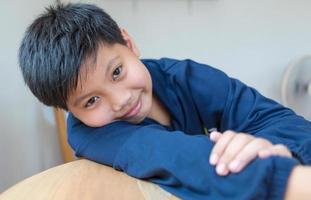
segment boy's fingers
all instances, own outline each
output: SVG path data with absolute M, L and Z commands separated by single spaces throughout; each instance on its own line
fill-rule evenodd
M 281 144 L 278 144 L 273 146 L 276 151 L 277 154 L 276 155 L 291 157 L 292 157 L 292 153 L 291 152 L 285 145 Z
M 209 160 L 211 165 L 215 165 L 217 164 L 219 159 L 222 155 L 225 149 L 230 142 L 233 137 L 234 137 L 235 133 L 236 132 L 230 131 L 225 131 L 215 144 L 211 152 L 210 156 L 210 160 Z
M 270 156 L 278 155 L 279 156 L 292 157 L 292 153 L 289 151 L 287 147 L 281 144 L 277 144 L 277 145 L 272 146 L 266 149 L 264 149 L 258 152 L 258 157 L 262 158 L 266 158 Z
M 229 165 L 229 169 L 230 171 L 235 173 L 239 172 L 250 162 L 257 157 L 258 153 L 261 149 L 266 148 L 270 146 L 272 146 L 272 144 L 267 140 L 259 138 L 255 138 L 257 139 L 254 139 L 244 147 L 241 151 Z
M 266 149 L 265 149 L 258 152 L 258 157 L 261 158 L 267 158 L 273 155 L 274 155 L 274 153 L 272 149 L 270 148 Z
M 217 142 L 222 135 L 220 132 L 214 131 L 210 133 L 209 137 L 213 142 Z
M 229 174 L 229 172 L 230 172 L 228 168 L 224 163 L 221 163 L 216 166 L 216 170 L 217 174 L 221 176 L 225 176 Z
M 251 142 L 254 138 L 253 136 L 241 133 L 237 134 L 236 134 L 227 145 L 223 153 L 219 159 L 218 164 L 225 164 L 227 167 L 231 161 L 235 160 L 237 156 L 245 146 Z

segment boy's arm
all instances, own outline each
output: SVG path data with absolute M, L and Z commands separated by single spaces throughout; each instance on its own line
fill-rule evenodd
M 289 178 L 284 199 L 287 200 L 293 200 L 297 199 L 302 200 L 309 200 L 311 196 L 311 189 L 310 191 L 311 185 L 311 181 L 310 183 L 311 175 L 311 167 L 307 166 L 295 166 Z
M 282 106 L 274 101 L 263 96 L 254 89 L 235 79 L 230 78 L 222 72 L 216 69 L 187 60 L 188 70 L 188 83 L 193 99 L 204 124 L 208 128 L 217 127 L 222 132 L 228 130 L 232 130 L 239 132 L 249 133 L 257 137 L 261 137 L 269 140 L 274 144 L 283 144 L 288 147 L 293 154 L 304 164 L 311 164 L 311 130 L 311 123 L 302 117 L 297 115 L 291 110 Z
M 91 128 L 84 125 L 71 117 L 68 122 L 69 141 L 77 155 L 104 164 L 112 166 L 117 169 L 121 170 L 134 177 L 145 179 L 158 184 L 166 190 L 183 199 L 222 199 L 226 198 L 235 199 L 282 199 L 285 191 L 288 177 L 293 167 L 296 163 L 295 160 L 278 157 L 274 157 L 264 160 L 256 159 L 244 170 L 238 174 L 234 174 L 224 177 L 216 175 L 214 168 L 208 163 L 208 156 L 212 148 L 212 144 L 208 138 L 203 135 L 189 136 L 179 131 L 169 132 L 159 125 L 151 125 L 141 126 L 130 124 L 126 122 L 115 122 L 104 127 L 98 128 Z

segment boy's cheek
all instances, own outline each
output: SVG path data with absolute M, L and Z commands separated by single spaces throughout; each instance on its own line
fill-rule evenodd
M 87 112 L 72 112 L 71 110 L 71 113 L 83 123 L 88 126 L 91 127 L 100 127 L 110 123 L 113 122 L 113 118 L 106 112 L 99 112 L 95 109 L 96 112 L 89 111 Z
M 110 119 L 105 118 L 107 117 L 99 116 L 97 119 L 96 116 L 90 116 L 92 117 L 88 117 L 82 120 L 81 121 L 87 125 L 91 127 L 100 127 L 108 124 L 112 122 L 114 120 Z

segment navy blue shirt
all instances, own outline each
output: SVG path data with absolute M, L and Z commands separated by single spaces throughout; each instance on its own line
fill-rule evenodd
M 204 129 L 216 128 L 222 132 L 229 129 L 239 132 L 243 132 L 268 139 L 275 144 L 285 144 L 302 164 L 311 164 L 311 123 L 293 112 L 270 99 L 263 97 L 254 89 L 212 67 L 189 60 L 182 61 L 164 58 L 159 60 L 142 60 L 151 74 L 153 86 L 153 92 L 160 100 L 171 114 L 171 126 L 164 126 L 147 117 L 141 124 L 133 124 L 123 121 L 114 122 L 103 127 L 95 128 L 88 127 L 82 123 L 71 114 L 68 118 L 68 139 L 77 156 L 86 158 L 121 170 L 134 177 L 148 180 L 159 185 L 166 190 L 183 199 L 282 199 L 284 194 L 288 177 L 292 169 L 298 162 L 293 159 L 281 157 L 271 157 L 267 159 L 256 159 L 247 166 L 242 172 L 222 177 L 217 175 L 213 166 L 209 165 L 209 155 L 213 144 L 205 134 Z

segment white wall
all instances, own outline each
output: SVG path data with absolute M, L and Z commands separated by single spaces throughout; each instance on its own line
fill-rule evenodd
M 142 57 L 148 57 L 157 58 L 161 57 L 190 58 L 206 63 L 219 68 L 231 75 L 255 87 L 264 94 L 279 101 L 280 97 L 279 87 L 282 74 L 289 62 L 305 54 L 311 53 L 311 11 L 311 1 L 306 0 L 188 0 L 98 0 L 81 2 L 94 2 L 101 6 L 116 19 L 118 23 L 129 31 L 136 41 L 142 52 Z M 0 78 L 1 112 L 0 150 L 3 154 L 0 159 L 0 191 L 19 180 L 32 174 L 61 162 L 54 126 L 43 117 L 42 107 L 24 86 L 18 68 L 16 58 L 17 49 L 24 29 L 37 14 L 51 1 L 47 0 L 10 1 L 0 0 L 1 26 L 0 48 L 1 68 Z

